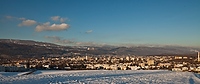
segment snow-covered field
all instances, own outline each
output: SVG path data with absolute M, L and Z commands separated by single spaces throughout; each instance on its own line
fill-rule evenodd
M 200 75 L 189 72 L 176 72 L 161 70 L 139 70 L 135 71 L 127 70 L 126 71 L 120 70 L 115 71 L 109 70 L 111 71 L 105 70 L 87 70 L 73 71 L 69 71 L 49 70 L 39 70 L 29 75 L 21 75 L 25 73 L 24 71 L 23 73 L 17 72 L 0 72 L 0 84 L 47 84 L 200 84 Z

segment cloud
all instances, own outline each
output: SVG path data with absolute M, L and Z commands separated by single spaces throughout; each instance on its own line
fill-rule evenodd
M 50 39 L 54 42 L 64 44 L 74 44 L 77 43 L 72 40 L 61 39 L 61 37 L 55 36 L 45 36 L 45 38 Z
M 89 30 L 84 33 L 88 33 L 86 34 L 91 33 L 94 32 L 92 31 L 94 30 Z
M 18 20 L 22 20 L 20 18 L 8 15 L 4 17 L 6 18 L 4 19 L 12 21 Z
M 22 22 L 21 23 L 17 25 L 21 27 L 22 26 L 31 26 L 37 24 L 37 21 L 29 19 L 27 19 L 23 17 L 21 17 L 21 18 L 7 15 L 7 16 L 4 17 L 8 20 L 14 20 Z
M 60 18 L 60 22 L 62 23 L 66 21 L 68 19 L 64 18 Z
M 36 29 L 34 29 L 38 32 L 45 31 L 58 31 L 65 30 L 69 28 L 69 25 L 65 23 L 58 24 L 54 24 L 50 25 L 50 22 L 47 22 L 36 26 Z
M 26 20 L 26 18 L 17 18 L 20 20 Z
M 12 19 L 16 17 L 11 16 L 7 15 L 9 16 L 5 16 L 6 19 Z
M 67 24 L 64 22 L 68 19 L 67 18 L 63 18 L 59 16 L 55 16 L 51 17 L 51 20 L 55 21 L 59 21 L 61 23 L 49 23 L 51 22 L 41 23 L 39 22 L 34 20 L 28 19 L 21 17 L 22 18 L 11 16 L 8 15 L 8 16 L 3 17 L 8 20 L 14 20 L 19 21 L 21 22 L 17 25 L 20 27 L 25 26 L 35 26 L 35 30 L 36 32 L 49 31 L 60 31 L 65 30 L 69 28 L 69 24 Z
M 101 43 L 89 42 L 78 42 L 73 40 L 67 39 L 61 39 L 61 37 L 55 36 L 45 36 L 45 38 L 52 40 L 54 42 L 61 44 L 75 45 L 78 46 L 102 46 L 107 45 L 105 43 L 99 44 Z
M 18 24 L 18 26 L 31 26 L 37 23 L 35 20 L 31 20 L 27 19 L 29 20 L 23 20 L 26 18 L 20 18 L 18 19 L 23 19 L 22 23 Z
M 61 16 L 54 16 L 50 18 L 52 19 L 50 20 L 57 21 L 58 21 L 60 17 Z
M 106 44 L 101 44 L 93 42 L 76 42 L 76 45 L 79 46 L 102 46 Z
M 63 18 L 59 16 L 55 16 L 51 17 L 52 22 L 53 21 L 57 21 L 55 22 L 60 21 L 62 23 L 64 23 L 67 19 L 68 18 Z
M 90 42 L 76 42 L 75 45 L 78 46 L 103 46 L 108 45 L 106 43 L 102 43 Z
M 20 18 L 12 16 L 6 15 L 8 16 L 5 16 L 6 19 L 15 20 L 26 20 L 26 18 Z
M 189 51 L 194 52 L 200 52 L 197 50 L 192 49 Z

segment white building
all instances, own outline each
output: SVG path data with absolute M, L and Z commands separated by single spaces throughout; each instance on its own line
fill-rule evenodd
M 132 69 L 130 70 L 139 70 L 140 68 L 141 67 L 133 66 L 129 66 L 128 67 Z
M 182 71 L 181 68 L 172 68 L 172 71 Z

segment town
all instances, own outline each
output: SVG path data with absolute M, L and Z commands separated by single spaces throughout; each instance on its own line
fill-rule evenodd
M 200 64 L 199 51 L 197 55 L 198 56 L 137 56 L 131 55 L 127 56 L 123 55 L 124 56 L 112 55 L 100 55 L 94 56 L 96 55 L 86 54 L 86 55 L 82 57 L 80 53 L 71 53 L 71 56 L 49 57 L 36 58 L 22 59 L 16 59 L 8 62 L 2 63 L 1 63 L 0 67 L 0 71 L 11 72 L 18 72 L 30 70 L 162 70 L 181 71 L 185 71 L 199 73 L 200 71 Z

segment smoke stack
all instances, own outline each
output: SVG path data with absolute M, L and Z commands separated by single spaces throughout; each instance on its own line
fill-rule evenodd
M 198 53 L 197 51 L 198 55 L 198 63 L 200 60 L 199 51 Z

